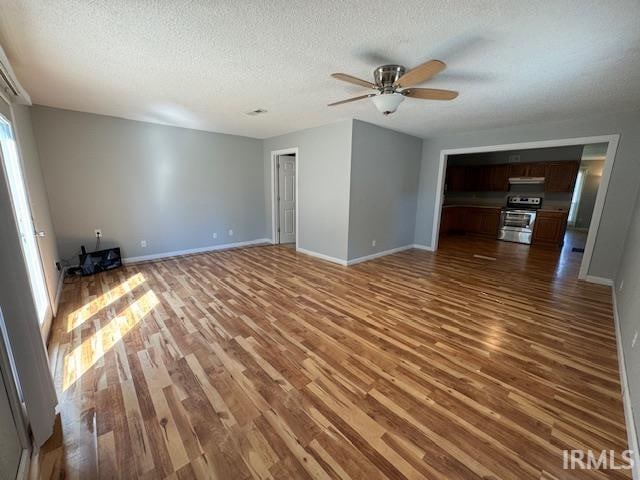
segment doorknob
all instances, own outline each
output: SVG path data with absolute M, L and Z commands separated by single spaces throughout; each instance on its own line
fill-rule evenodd
M 36 236 L 40 238 L 45 238 L 46 236 L 46 232 L 44 231 L 36 231 Z

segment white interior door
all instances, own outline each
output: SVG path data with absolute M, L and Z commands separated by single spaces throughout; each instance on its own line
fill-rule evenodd
M 11 124 L 6 118 L 0 115 L 0 157 L 4 172 L 4 179 L 7 183 L 11 198 L 14 213 L 21 240 L 23 253 L 29 276 L 31 289 L 40 324 L 44 321 L 47 310 L 49 306 L 49 302 L 39 250 L 36 239 L 36 233 L 34 227 L 21 163 L 15 138 Z
M 296 167 L 295 156 L 291 155 L 282 155 L 278 157 L 278 195 L 279 243 L 296 243 L 296 207 L 295 203 L 296 195 L 295 189 L 296 185 L 295 177 L 296 175 Z

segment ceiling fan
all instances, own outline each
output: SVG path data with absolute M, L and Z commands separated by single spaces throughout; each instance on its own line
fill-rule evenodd
M 373 71 L 374 83 L 343 73 L 332 73 L 331 77 L 378 91 L 348 99 L 331 103 L 327 106 L 335 106 L 367 98 L 371 98 L 377 109 L 385 116 L 395 112 L 405 97 L 430 100 L 453 100 L 458 96 L 458 92 L 449 90 L 422 88 L 414 88 L 414 86 L 424 82 L 435 76 L 446 68 L 446 64 L 439 60 L 430 60 L 408 71 L 402 65 L 382 65 Z

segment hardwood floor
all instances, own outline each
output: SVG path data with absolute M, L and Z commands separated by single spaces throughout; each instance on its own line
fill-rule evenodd
M 40 459 L 42 477 L 274 479 L 325 478 L 377 479 L 532 478 L 631 478 L 627 471 L 563 470 L 563 449 L 623 450 L 627 448 L 609 288 L 576 281 L 581 254 L 452 236 L 442 241 L 438 254 L 411 250 L 350 267 L 339 266 L 299 254 L 287 247 L 260 247 L 190 256 L 130 266 L 65 285 L 49 348 L 60 400 L 61 428 L 56 441 L 64 447 L 48 447 Z

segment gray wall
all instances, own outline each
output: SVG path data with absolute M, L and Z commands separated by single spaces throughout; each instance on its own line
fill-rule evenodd
M 261 141 L 244 137 L 212 133 L 126 120 L 112 117 L 37 106 L 32 109 L 32 119 L 61 257 L 73 259 L 82 243 L 92 250 L 95 244 L 94 228 L 102 228 L 104 246 L 120 245 L 125 257 L 135 257 L 264 238 L 264 218 L 263 165 L 261 159 Z M 147 248 L 141 248 L 141 240 L 147 240 Z M 233 237 L 226 234 L 230 228 L 234 231 Z
M 32 122 L 29 107 L 21 105 L 13 105 L 16 135 L 20 145 L 25 178 L 27 185 L 35 230 L 46 232 L 46 237 L 38 238 L 38 242 L 49 296 L 51 305 L 54 305 L 60 276 L 55 264 L 59 259 L 56 237 L 51 217 L 48 197 L 43 178 L 40 161 L 32 126 Z M 47 325 L 51 320 L 47 319 Z
M 297 244 L 299 248 L 342 260 L 347 260 L 349 215 L 349 199 L 352 128 L 354 123 L 350 120 L 296 132 L 264 140 L 263 145 L 265 206 L 266 228 L 267 236 L 271 236 L 272 227 L 271 170 L 271 151 L 295 147 L 299 148 L 297 169 L 299 226 Z
M 391 249 L 413 244 L 417 203 L 418 180 L 421 159 L 422 139 L 397 132 L 364 122 L 355 120 L 353 125 L 348 250 L 348 258 L 353 259 Z M 372 246 L 372 240 L 376 240 L 376 247 Z
M 625 242 L 618 273 L 615 280 L 615 286 L 617 293 L 617 305 L 621 330 L 621 339 L 629 385 L 629 391 L 637 432 L 640 432 L 640 338 L 636 342 L 635 347 L 632 347 L 634 336 L 639 334 L 640 328 L 640 195 L 637 196 L 631 222 Z M 636 161 L 640 161 L 640 155 L 636 155 Z M 637 175 L 635 181 L 639 181 Z
M 639 187 L 640 163 L 637 158 L 640 151 L 640 111 L 606 116 L 593 116 L 588 118 L 479 131 L 430 138 L 423 141 L 423 146 L 415 240 L 417 244 L 431 245 L 434 204 L 440 154 L 442 149 L 503 144 L 611 134 L 621 134 L 614 168 L 604 208 L 600 229 L 597 236 L 589 274 L 606 278 L 613 278 L 618 264 L 623 245 L 624 238 L 631 216 L 630 198 L 635 198 Z

